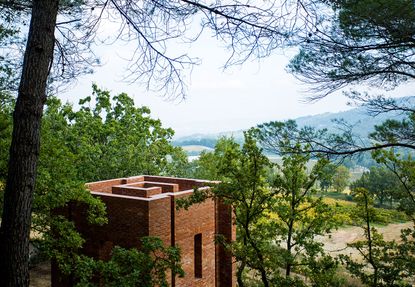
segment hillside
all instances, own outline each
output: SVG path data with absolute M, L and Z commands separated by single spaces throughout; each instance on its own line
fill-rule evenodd
M 396 113 L 381 114 L 375 117 L 368 115 L 365 109 L 361 107 L 355 108 L 346 111 L 335 113 L 331 113 L 329 112 L 322 114 L 301 117 L 294 119 L 300 127 L 305 126 L 311 126 L 320 129 L 327 129 L 331 132 L 335 132 L 338 131 L 338 124 L 333 120 L 342 119 L 353 126 L 354 133 L 363 138 L 367 137 L 374 129 L 374 125 L 379 125 L 386 120 L 391 118 L 396 119 L 402 119 L 404 115 Z M 224 136 L 233 137 L 238 142 L 243 142 L 243 133 L 242 129 L 237 131 L 232 131 L 213 134 L 196 134 L 184 137 L 181 137 L 173 141 L 174 145 L 183 147 L 196 145 L 208 148 L 214 148 L 217 139 Z M 411 97 L 409 98 L 402 98 L 402 101 L 415 102 L 415 97 Z
M 336 122 L 333 121 L 341 119 L 349 124 L 353 125 L 353 129 L 355 134 L 363 138 L 367 137 L 370 133 L 374 131 L 374 126 L 379 125 L 386 120 L 392 118 L 396 119 L 400 119 L 404 117 L 403 115 L 395 113 L 393 114 L 382 114 L 375 117 L 368 115 L 364 108 L 355 108 L 350 110 L 337 113 L 326 113 L 312 116 L 308 116 L 302 117 L 295 119 L 299 126 L 310 126 L 314 127 L 318 129 L 327 129 L 332 132 L 338 131 L 338 126 Z
M 213 151 L 213 148 L 209 147 L 205 145 L 183 145 L 182 147 L 185 152 L 186 152 L 188 156 L 194 156 L 198 155 L 203 151 Z M 216 143 L 216 140 L 215 141 Z

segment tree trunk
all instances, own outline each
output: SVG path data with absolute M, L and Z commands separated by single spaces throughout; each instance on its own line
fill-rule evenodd
M 244 287 L 243 274 L 246 264 L 245 260 L 241 262 L 240 266 L 238 266 L 238 267 L 236 275 L 237 275 L 237 279 L 238 287 Z
M 291 209 L 289 222 L 288 225 L 288 231 L 286 245 L 287 251 L 289 258 L 286 259 L 286 268 L 285 272 L 286 278 L 290 277 L 291 273 L 292 263 L 292 258 L 291 250 L 293 246 L 292 245 L 292 238 L 294 231 L 294 223 L 296 211 L 295 208 L 296 208 L 298 203 L 294 189 L 291 192 L 291 196 L 290 209 Z
M 365 216 L 367 234 L 368 248 L 368 260 L 374 271 L 373 278 L 373 286 L 371 283 L 371 286 L 375 287 L 377 286 L 378 276 L 378 270 L 377 265 L 374 260 L 373 257 L 373 245 L 371 233 L 371 228 L 370 224 L 371 222 L 371 217 L 369 213 L 369 208 L 368 197 L 366 193 L 364 193 L 365 208 L 366 218 Z
M 46 83 L 53 57 L 53 49 L 55 40 L 54 35 L 59 0 L 34 0 L 32 4 L 32 14 L 17 100 L 13 117 L 13 130 L 7 179 L 4 196 L 4 207 L 0 231 L 0 286 L 8 287 L 23 286 L 29 286 L 29 272 L 28 268 L 29 252 L 29 238 L 31 221 L 32 201 L 34 189 L 37 163 L 40 143 L 40 127 L 44 104 L 46 99 Z
M 287 252 L 289 257 L 287 260 L 286 264 L 286 268 L 285 272 L 286 278 L 290 277 L 291 273 L 291 269 L 292 265 L 291 260 L 292 239 L 293 229 L 293 225 L 294 223 L 292 219 L 291 219 L 289 223 L 288 230 L 288 235 L 286 244 Z

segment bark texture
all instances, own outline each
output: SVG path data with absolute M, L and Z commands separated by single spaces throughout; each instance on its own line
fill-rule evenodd
M 8 287 L 29 286 L 29 239 L 31 220 L 32 202 L 35 182 L 37 161 L 39 156 L 40 136 L 40 128 L 43 109 L 46 98 L 46 84 L 53 57 L 53 49 L 55 41 L 54 34 L 59 0 L 34 0 L 33 5 L 31 19 L 21 78 L 15 110 L 13 116 L 13 130 L 4 200 L 4 207 L 0 232 L 0 286 Z

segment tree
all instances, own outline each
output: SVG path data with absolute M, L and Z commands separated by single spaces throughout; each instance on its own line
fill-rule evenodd
M 274 256 L 279 259 L 285 272 L 285 278 L 278 278 L 274 284 L 281 286 L 297 286 L 299 283 L 294 280 L 295 276 L 292 276 L 292 272 L 295 271 L 301 274 L 315 274 L 325 259 L 327 264 L 326 274 L 331 274 L 332 277 L 324 278 L 325 281 L 318 282 L 319 276 L 311 276 L 311 281 L 318 286 L 335 286 L 334 278 L 335 262 L 325 255 L 321 245 L 314 240 L 314 236 L 324 234 L 330 231 L 335 225 L 333 218 L 333 212 L 330 207 L 323 202 L 321 197 L 315 197 L 316 190 L 314 186 L 317 180 L 321 177 L 328 162 L 325 160 L 321 160 L 316 163 L 309 174 L 307 172 L 307 164 L 310 160 L 310 156 L 299 154 L 289 155 L 284 156 L 282 166 L 277 165 L 277 168 L 274 181 L 272 185 L 276 202 L 273 207 L 276 216 L 277 244 L 284 247 L 278 252 Z M 320 262 L 317 258 L 323 259 Z M 296 148 L 301 148 L 298 144 Z
M 45 101 L 48 76 L 55 75 L 49 79 L 68 81 L 80 73 L 87 72 L 94 59 L 91 48 L 103 19 L 117 18 L 120 29 L 115 38 L 123 40 L 133 40 L 138 43 L 130 67 L 130 77 L 131 81 L 142 80 L 148 83 L 148 87 L 165 92 L 172 96 L 184 94 L 184 87 L 182 69 L 196 62 L 187 55 L 171 56 L 166 52 L 166 43 L 173 39 L 184 37 L 193 17 L 200 11 L 203 20 L 201 30 L 208 28 L 213 29 L 217 37 L 227 42 L 232 52 L 226 65 L 241 63 L 252 56 L 265 57 L 284 42 L 291 33 L 307 30 L 309 21 L 298 21 L 292 22 L 284 16 L 290 15 L 294 17 L 310 14 L 302 13 L 304 6 L 288 2 L 278 5 L 273 2 L 263 2 L 261 7 L 243 3 L 204 3 L 188 0 L 177 2 L 161 2 L 149 0 L 144 2 L 108 0 L 101 3 L 76 1 L 38 0 L 34 1 L 1 1 L 0 6 L 4 11 L 22 11 L 30 14 L 30 23 L 17 98 L 13 118 L 13 130 L 4 199 L 4 207 L 0 232 L 0 283 L 4 286 L 28 286 L 28 242 L 30 226 L 33 194 L 35 183 L 39 146 L 40 125 Z M 62 21 L 58 23 L 57 16 L 59 11 Z M 198 39 L 198 33 L 189 39 Z M 55 38 L 55 30 L 59 33 Z M 54 47 L 56 50 L 54 62 Z
M 319 24 L 315 29 L 300 46 L 299 52 L 291 61 L 287 69 L 304 82 L 310 84 L 311 91 L 310 100 L 316 100 L 342 88 L 363 84 L 377 88 L 392 89 L 404 82 L 414 80 L 414 33 L 412 28 L 415 22 L 415 7 L 412 1 L 408 0 L 393 1 L 387 0 L 366 0 L 360 1 L 348 0 L 338 1 L 319 1 L 327 4 L 325 12 L 321 16 Z M 415 150 L 415 143 L 413 135 L 414 117 L 413 102 L 407 99 L 397 101 L 380 95 L 370 95 L 364 92 L 351 91 L 347 94 L 353 103 L 365 106 L 370 114 L 374 115 L 391 112 L 408 114 L 408 118 L 402 121 L 390 120 L 378 127 L 370 137 L 371 141 L 366 141 L 354 136 L 351 125 L 345 124 L 340 125 L 340 133 L 336 135 L 331 134 L 326 131 L 317 131 L 309 128 L 303 129 L 297 129 L 296 135 L 300 142 L 308 142 L 311 146 L 310 152 L 323 153 L 332 156 L 346 156 L 388 147 L 400 147 Z
M 289 66 L 289 70 L 303 81 L 311 85 L 311 91 L 315 92 L 309 98 L 317 99 L 325 96 L 336 90 L 349 86 L 364 84 L 385 89 L 392 89 L 404 82 L 414 80 L 414 44 L 414 33 L 412 28 L 415 22 L 415 7 L 412 1 L 406 0 L 393 1 L 387 0 L 374 1 L 370 0 L 359 1 L 351 0 L 321 1 L 327 3 L 333 10 L 321 19 L 321 23 L 302 45 L 298 54 L 292 60 Z M 309 142 L 312 146 L 311 151 L 324 153 L 333 156 L 345 156 L 384 148 L 395 147 L 410 149 L 415 149 L 413 128 L 414 124 L 414 114 L 413 103 L 408 99 L 399 100 L 387 98 L 381 95 L 370 95 L 364 92 L 351 91 L 347 94 L 352 102 L 363 105 L 371 115 L 393 112 L 406 114 L 408 118 L 401 121 L 389 120 L 375 128 L 375 132 L 370 135 L 370 141 L 365 141 L 353 135 L 352 126 L 345 124 L 341 126 L 342 133 L 337 135 L 330 134 L 326 131 L 298 129 L 297 134 L 301 141 Z
M 392 89 L 403 82 L 414 79 L 414 28 L 415 7 L 412 1 L 392 1 L 384 0 L 376 1 L 366 0 L 362 1 L 344 0 L 339 1 L 322 1 L 334 7 L 332 13 L 327 16 L 303 44 L 298 55 L 290 62 L 289 69 L 304 82 L 311 84 L 313 95 L 309 98 L 317 99 L 325 96 L 334 91 L 348 86 L 361 84 L 388 89 Z M 291 139 L 311 146 L 310 151 L 333 157 L 342 157 L 372 150 L 382 155 L 377 159 L 388 165 L 395 174 L 399 174 L 400 181 L 407 184 L 404 207 L 412 214 L 413 200 L 412 176 L 414 171 L 411 157 L 402 157 L 396 154 L 396 148 L 415 149 L 414 130 L 414 114 L 413 103 L 407 100 L 401 101 L 363 93 L 351 92 L 349 96 L 351 100 L 364 105 L 371 114 L 394 112 L 406 113 L 409 117 L 402 121 L 390 120 L 379 126 L 371 136 L 371 142 L 365 142 L 354 136 L 350 125 L 343 125 L 339 134 L 331 134 L 326 131 L 319 131 L 308 127 L 300 129 L 292 122 L 265 125 L 265 129 L 270 128 L 283 133 L 290 131 Z M 390 278 L 397 278 L 393 272 L 399 271 L 399 265 L 408 266 L 404 262 L 392 263 L 388 261 L 396 252 L 386 253 L 375 259 L 366 252 L 369 242 L 376 243 L 376 235 L 366 242 L 357 244 L 366 259 L 372 257 L 372 269 L 380 270 L 379 263 L 385 262 L 384 271 L 391 272 Z M 367 283 L 374 286 L 382 280 L 380 275 L 363 275 Z M 280 140 L 276 136 L 272 139 L 264 139 L 268 148 Z M 361 274 L 366 272 L 362 265 L 355 265 L 354 270 Z M 406 241 L 401 247 L 409 249 L 413 246 Z M 366 226 L 366 234 L 370 234 L 370 227 Z M 397 284 L 392 280 L 385 285 Z M 411 260 L 401 254 L 396 257 L 405 258 Z M 379 247 L 372 255 L 383 248 Z M 410 230 L 405 235 L 413 234 Z M 395 149 L 382 150 L 391 147 Z
M 289 70 L 303 81 L 313 85 L 313 91 L 318 92 L 317 98 L 349 85 L 365 84 L 390 89 L 407 80 L 413 80 L 415 76 L 413 51 L 415 47 L 414 38 L 415 8 L 412 1 L 408 0 L 391 1 L 387 0 L 366 0 L 362 1 L 350 0 L 342 0 L 338 1 L 323 1 L 333 8 L 332 12 L 322 16 L 321 23 L 302 45 L 299 52 L 289 65 Z
M 179 265 L 180 259 L 180 249 L 173 247 L 165 247 L 159 238 L 147 237 L 142 238 L 142 247 L 140 251 L 136 249 L 126 249 L 116 246 L 112 251 L 110 260 L 106 262 L 100 261 L 83 261 L 80 266 L 77 266 L 78 279 L 80 280 L 77 286 L 111 286 L 116 287 L 121 286 L 125 287 L 132 286 L 137 286 L 150 287 L 155 286 L 168 287 L 168 282 L 166 275 L 170 269 L 173 276 L 184 276 L 184 272 Z M 99 284 L 92 284 L 94 276 L 100 278 Z
M 372 225 L 377 216 L 377 212 L 373 206 L 373 199 L 366 189 L 358 187 L 354 191 L 354 198 L 357 202 L 357 206 L 355 216 L 357 222 L 360 222 L 364 231 L 365 240 L 354 242 L 347 246 L 357 249 L 362 258 L 357 260 L 348 255 L 340 255 L 341 259 L 351 274 L 359 278 L 367 286 L 375 287 L 376 286 L 411 286 L 406 280 L 415 275 L 413 245 L 408 242 L 413 239 L 413 233 L 410 229 L 401 231 L 402 244 L 394 241 L 386 242 L 383 237 Z
M 199 158 L 193 161 L 192 166 L 193 168 L 191 172 L 191 177 L 194 178 L 204 179 L 211 180 L 217 180 L 221 177 L 218 174 L 216 164 L 217 164 L 215 155 L 213 152 L 205 151 L 205 150 L 200 153 Z M 222 138 L 217 141 L 215 151 L 220 143 L 226 139 Z
M 190 199 L 180 203 L 185 207 L 193 203 L 212 197 L 222 200 L 233 207 L 238 236 L 236 242 L 224 244 L 239 262 L 237 272 L 238 285 L 260 284 L 264 286 L 304 286 L 304 282 L 297 276 L 293 275 L 293 269 L 296 273 L 308 276 L 316 286 L 336 286 L 336 281 L 334 276 L 337 264 L 332 258 L 324 254 L 321 244 L 314 241 L 314 235 L 327 233 L 335 225 L 331 208 L 323 203 L 321 198 L 315 198 L 315 183 L 323 174 L 323 170 L 328 162 L 324 160 L 318 162 L 313 168 L 311 172 L 307 174 L 307 163 L 311 157 L 301 154 L 284 157 L 282 165 L 272 165 L 257 144 L 255 138 L 257 131 L 253 129 L 245 133 L 245 141 L 242 148 L 231 139 L 220 139 L 213 153 L 204 155 L 202 164 L 214 172 L 209 172 L 210 177 L 221 181 L 208 192 L 196 192 Z M 284 275 L 280 275 L 282 270 L 286 271 Z M 323 267 L 325 274 L 320 273 Z
M 354 140 L 350 127 L 345 127 L 343 134 L 331 134 L 324 130 L 318 130 L 308 127 L 299 129 L 294 121 L 267 123 L 259 126 L 262 133 L 261 142 L 266 149 L 272 151 L 287 139 L 291 142 L 300 141 L 303 146 L 308 146 L 313 154 L 318 154 L 336 158 L 356 154 L 365 151 L 372 151 L 372 155 L 377 162 L 385 165 L 396 177 L 400 183 L 395 187 L 394 196 L 399 203 L 399 208 L 412 216 L 414 212 L 414 174 L 415 168 L 411 153 L 401 149 L 397 151 L 395 148 L 385 149 L 389 147 L 404 147 L 413 149 L 413 136 L 411 128 L 413 124 L 413 113 L 408 119 L 401 122 L 391 120 L 375 128 L 375 132 L 370 136 L 377 141 L 372 146 L 360 147 L 361 141 Z M 382 236 L 370 225 L 376 218 L 376 213 L 373 207 L 373 199 L 367 190 L 357 188 L 359 203 L 355 213 L 363 222 L 363 227 L 365 231 L 366 240 L 353 243 L 349 245 L 357 249 L 363 258 L 363 263 L 348 256 L 341 257 L 349 272 L 360 279 L 369 286 L 392 286 L 400 284 L 406 286 L 402 279 L 412 277 L 414 273 L 414 257 L 412 240 L 414 235 L 413 229 L 401 230 L 402 245 L 395 242 L 385 242 Z M 404 107 L 395 101 L 371 100 L 367 104 L 375 109 L 371 111 L 389 110 L 394 111 L 403 111 Z M 291 148 L 283 152 L 290 154 L 299 154 L 298 150 Z
M 336 171 L 333 177 L 333 186 L 336 191 L 336 192 L 340 193 L 344 191 L 347 186 L 348 186 L 350 177 L 350 171 L 344 166 L 342 165 L 338 167 L 337 166 Z
M 33 219 L 31 225 L 32 230 L 38 234 L 37 239 L 30 241 L 40 252 L 58 263 L 62 270 L 74 268 L 75 264 L 80 263 L 84 257 L 77 256 L 84 240 L 76 230 L 74 223 L 67 218 L 58 215 L 56 209 L 64 208 L 71 202 L 75 201 L 85 205 L 87 213 L 87 219 L 89 223 L 101 225 L 107 222 L 105 215 L 105 205 L 99 200 L 86 191 L 83 180 L 78 176 L 77 156 L 70 147 L 70 142 L 67 137 L 70 137 L 72 127 L 63 115 L 62 110 L 68 110 L 69 106 L 62 106 L 58 99 L 50 97 L 47 102 L 45 114 L 42 120 L 41 138 L 42 142 L 39 158 L 35 191 L 33 197 Z
M 102 90 L 93 84 L 93 95 L 80 100 L 80 111 L 75 111 L 68 105 L 50 107 L 57 109 L 56 113 L 63 121 L 68 122 L 68 132 L 64 136 L 67 145 L 75 155 L 75 163 L 77 167 L 77 178 L 85 182 L 95 181 L 112 178 L 125 177 L 141 174 L 150 174 L 176 176 L 183 172 L 184 167 L 180 172 L 174 167 L 185 166 L 188 161 L 180 147 L 173 147 L 170 142 L 174 134 L 173 130 L 169 128 L 163 128 L 161 121 L 150 117 L 150 110 L 146 107 L 135 107 L 133 99 L 124 93 L 112 96 L 108 91 Z
M 351 189 L 361 188 L 365 188 L 374 199 L 377 199 L 379 206 L 383 207 L 388 200 L 389 202 L 389 207 L 392 207 L 392 202 L 394 197 L 398 198 L 398 195 L 402 193 L 399 191 L 400 187 L 400 183 L 398 179 L 395 174 L 384 166 L 378 167 L 371 167 L 369 172 L 364 172 L 360 179 L 357 180 L 351 184 Z
M 403 210 L 405 213 L 413 218 L 415 211 L 415 163 L 411 155 L 412 154 L 407 155 L 399 154 L 392 149 L 390 150 L 378 150 L 373 153 L 374 158 L 380 163 L 384 165 L 395 177 L 398 183 L 395 187 L 393 194 L 393 199 L 399 204 L 398 209 Z
M 333 176 L 335 175 L 336 169 L 336 165 L 328 163 L 322 170 L 322 175 L 320 179 L 319 180 L 320 187 L 325 193 L 333 184 Z
M 233 138 L 221 137 L 217 141 L 214 147 L 215 148 L 213 152 L 203 151 L 202 152 L 199 157 L 194 163 L 194 170 L 191 177 L 210 180 L 223 180 L 225 175 L 221 173 L 219 165 L 228 149 L 232 150 L 236 148 L 236 142 Z
M 271 266 L 272 252 L 275 248 L 272 243 L 272 234 L 276 234 L 272 225 L 269 212 L 274 202 L 273 196 L 266 179 L 267 170 L 272 166 L 268 159 L 262 154 L 255 141 L 252 130 L 245 133 L 245 141 L 242 147 L 231 139 L 223 138 L 218 141 L 214 153 L 205 154 L 202 160 L 203 167 L 207 165 L 212 168 L 206 175 L 222 181 L 216 185 L 212 185 L 211 191 L 197 191 L 187 200 L 181 202 L 180 206 L 185 207 L 210 197 L 218 198 L 233 208 L 237 230 L 237 242 L 224 243 L 239 263 L 236 271 L 238 286 L 245 286 L 244 277 L 247 268 L 260 278 L 263 286 L 271 286 L 270 270 Z
M 4 286 L 28 286 L 29 282 L 28 264 L 29 240 L 33 193 L 35 182 L 36 168 L 39 151 L 40 124 L 43 108 L 46 98 L 45 91 L 47 78 L 52 60 L 54 43 L 54 32 L 58 7 L 58 1 L 33 1 L 32 19 L 29 30 L 28 42 L 25 54 L 21 79 L 19 87 L 19 93 L 13 115 L 13 129 L 7 177 L 4 195 L 4 206 L 0 231 L 0 252 L 2 256 L 0 260 L 0 284 Z

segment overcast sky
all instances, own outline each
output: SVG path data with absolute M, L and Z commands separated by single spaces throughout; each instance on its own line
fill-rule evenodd
M 77 82 L 65 91 L 56 91 L 59 97 L 72 103 L 76 104 L 80 98 L 87 96 L 91 93 L 91 86 L 94 81 L 99 87 L 110 90 L 114 94 L 125 92 L 134 98 L 136 105 L 146 105 L 152 110 L 152 117 L 160 119 L 165 127 L 172 127 L 176 132 L 176 137 L 199 133 L 210 133 L 223 132 L 248 128 L 260 123 L 273 120 L 281 120 L 322 113 L 343 111 L 350 108 L 346 105 L 347 99 L 340 93 L 334 94 L 314 104 L 303 102 L 307 96 L 306 87 L 285 71 L 289 58 L 294 55 L 294 51 L 288 52 L 277 51 L 268 58 L 257 61 L 248 62 L 243 65 L 223 71 L 222 67 L 228 57 L 224 48 L 220 46 L 216 40 L 205 35 L 202 40 L 191 47 L 191 55 L 200 57 L 202 61 L 201 65 L 194 67 L 191 78 L 186 81 L 188 88 L 187 98 L 183 100 L 169 101 L 159 95 L 146 91 L 144 87 L 137 84 L 128 84 L 123 81 L 126 63 L 122 58 L 128 57 L 128 53 L 132 50 L 132 46 L 101 46 L 97 52 L 104 65 L 96 69 L 94 74 L 78 78 Z M 393 92 L 394 95 L 405 96 L 412 95 L 413 88 L 404 86 Z

